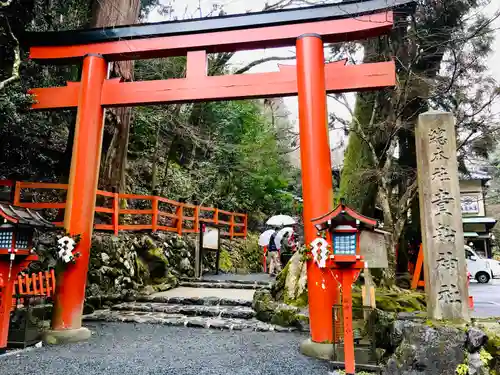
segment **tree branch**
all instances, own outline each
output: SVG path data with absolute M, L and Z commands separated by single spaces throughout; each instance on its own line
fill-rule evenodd
M 377 155 L 375 148 L 373 144 L 363 130 L 361 124 L 348 104 L 347 100 L 345 95 L 341 95 L 344 101 L 340 101 L 337 96 L 333 96 L 334 99 L 345 106 L 349 112 L 355 125 L 355 127 L 351 126 L 350 130 L 351 130 L 356 134 L 366 143 L 369 148 L 371 152 L 372 158 L 375 165 L 380 165 L 380 160 Z M 374 124 L 379 105 L 378 96 L 377 96 L 373 105 L 372 114 L 370 120 L 369 127 L 372 128 Z
M 408 187 L 406 191 L 403 195 L 400 200 L 398 213 L 398 217 L 394 226 L 394 230 L 393 234 L 399 238 L 406 222 L 408 217 L 407 212 L 408 212 L 413 201 L 417 193 L 418 189 L 418 181 L 416 178 L 415 181 Z
M 8 20 L 6 17 L 4 17 L 8 34 L 10 38 L 14 41 L 15 45 L 13 49 L 14 55 L 14 61 L 12 67 L 12 72 L 10 77 L 0 82 L 0 92 L 9 84 L 19 79 L 20 77 L 19 70 L 21 62 L 20 50 L 19 41 L 13 33 Z M 7 6 L 8 1 L 0 4 L 2 6 Z
M 270 61 L 291 60 L 295 60 L 296 56 L 281 57 L 277 56 L 271 56 L 273 57 L 268 57 L 257 60 L 254 61 L 239 69 L 234 72 L 234 74 L 241 74 L 246 72 L 252 68 L 263 63 L 270 62 Z

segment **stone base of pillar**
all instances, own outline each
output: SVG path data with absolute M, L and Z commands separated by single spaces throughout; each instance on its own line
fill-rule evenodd
M 313 358 L 325 360 L 332 360 L 334 352 L 334 345 L 331 343 L 319 343 L 313 342 L 310 338 L 303 341 L 300 346 L 300 351 L 302 354 Z
M 61 330 L 49 330 L 43 333 L 43 340 L 46 344 L 51 345 L 55 345 L 62 344 L 79 342 L 88 340 L 91 336 L 91 332 L 88 328 L 82 327 L 77 329 Z

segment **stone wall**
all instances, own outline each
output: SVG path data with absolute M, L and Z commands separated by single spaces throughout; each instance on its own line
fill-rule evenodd
M 470 325 L 428 321 L 417 314 L 402 313 L 398 314 L 391 314 L 376 310 L 372 315 L 370 325 L 377 348 L 379 348 L 382 360 L 385 365 L 383 374 L 390 375 L 411 375 L 415 374 L 428 375 L 483 375 L 498 374 L 500 354 L 498 343 L 498 334 L 485 327 L 483 322 L 474 322 Z M 498 327 L 498 321 L 493 324 Z
M 306 264 L 303 262 L 301 253 L 297 252 L 292 257 L 281 273 L 277 276 L 276 280 L 271 289 L 272 298 L 279 303 L 284 303 L 291 306 L 301 308 L 308 305 L 307 274 Z M 396 288 L 388 289 L 376 288 L 376 303 L 379 308 L 385 311 L 392 312 L 403 312 L 426 311 L 426 299 L 424 293 Z M 361 307 L 362 303 L 361 287 L 362 277 L 360 277 L 353 289 L 353 307 Z
M 113 296 L 136 292 L 147 293 L 158 291 L 167 290 L 177 285 L 181 277 L 194 277 L 194 257 L 196 236 L 191 234 L 179 236 L 175 233 L 161 232 L 156 233 L 122 232 L 116 237 L 109 233 L 95 232 L 93 236 L 87 287 L 87 296 Z M 224 272 L 237 272 L 241 273 L 256 272 L 261 272 L 261 261 L 262 253 L 257 243 L 258 237 L 254 234 L 249 234 L 247 239 L 221 239 L 220 269 Z M 29 272 L 37 272 L 56 265 L 50 250 L 56 242 L 56 233 L 41 235 L 36 244 L 36 248 L 42 260 L 31 265 Z M 209 272 L 215 270 L 215 252 L 206 252 L 204 256 L 204 272 Z

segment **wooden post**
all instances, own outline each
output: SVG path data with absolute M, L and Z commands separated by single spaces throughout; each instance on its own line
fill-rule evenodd
M 244 219 L 244 237 L 247 238 L 247 232 L 248 220 L 248 216 L 249 215 L 245 214 Z
M 201 255 L 200 242 L 201 236 L 200 231 L 196 231 L 195 246 L 195 278 L 201 278 L 201 264 L 200 259 L 201 261 Z
M 362 295 L 363 307 L 368 307 L 374 309 L 376 308 L 376 302 L 375 289 L 373 279 L 369 268 L 364 268 L 364 284 L 362 287 Z M 368 311 L 364 311 L 364 319 L 368 321 L 370 312 Z
M 182 235 L 183 223 L 183 207 L 182 203 L 180 203 L 176 211 L 177 219 L 177 231 L 178 235 Z
M 120 210 L 119 203 L 119 194 L 115 192 L 114 194 L 113 201 L 113 216 L 112 220 L 114 233 L 115 236 L 118 236 L 119 230 L 119 208 Z
M 13 203 L 16 206 L 21 206 L 20 201 L 21 187 L 21 183 L 17 181 L 15 183 L 15 187 Z
M 93 228 L 96 196 L 101 156 L 101 151 L 104 122 L 104 110 L 100 102 L 102 87 L 108 72 L 108 64 L 102 56 L 93 54 L 84 56 L 78 103 L 78 108 L 70 173 L 65 212 L 65 229 L 72 235 L 80 235 L 80 241 L 77 246 L 76 250 L 80 255 L 75 264 L 68 265 L 62 273 L 58 274 L 57 287 L 54 300 L 52 327 L 55 331 L 78 330 L 81 338 L 90 336 L 90 331 L 82 328 L 82 318 Z
M 196 206 L 194 210 L 194 229 L 196 233 L 199 233 L 199 225 L 200 207 L 198 206 Z
M 422 244 L 421 244 L 418 251 L 417 260 L 415 265 L 415 269 L 413 274 L 411 286 L 411 289 L 415 290 L 418 288 L 421 274 L 423 266 L 424 256 L 424 252 L 422 248 Z
M 219 216 L 219 209 L 217 208 L 216 207 L 214 213 L 214 217 L 213 219 L 215 224 L 218 224 L 219 220 L 218 218 Z
M 355 375 L 355 360 L 354 341 L 352 319 L 352 294 L 353 274 L 356 270 L 347 269 L 341 270 L 342 290 L 342 310 L 344 330 L 344 359 L 346 375 Z
M 154 234 L 157 230 L 158 220 L 158 198 L 157 196 L 153 196 L 152 203 L 152 212 L 153 210 L 152 219 L 152 231 Z
M 230 229 L 229 233 L 230 235 L 230 239 L 232 240 L 234 236 L 234 216 L 232 213 L 230 216 Z
M 333 194 L 330 145 L 328 132 L 323 42 L 320 36 L 315 34 L 304 34 L 298 38 L 296 43 L 297 61 L 297 80 L 299 107 L 300 146 L 303 199 L 303 219 L 306 245 L 310 245 L 317 235 L 317 231 L 312 223 L 312 219 L 319 217 L 333 210 Z M 312 261 L 307 261 L 307 270 L 311 341 L 317 343 L 333 343 L 333 327 L 332 310 L 338 298 L 337 284 L 330 272 L 323 271 Z
M 421 222 L 424 254 L 423 259 L 428 318 L 433 319 L 460 320 L 469 321 L 467 275 L 459 187 L 457 154 L 456 150 L 455 119 L 451 113 L 437 112 L 428 112 L 419 116 L 418 124 L 416 130 L 416 143 Z

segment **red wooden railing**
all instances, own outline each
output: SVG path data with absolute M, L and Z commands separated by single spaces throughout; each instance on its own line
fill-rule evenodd
M 156 196 L 128 194 L 121 194 L 98 190 L 96 196 L 96 205 L 95 212 L 101 214 L 95 222 L 94 226 L 96 230 L 113 231 L 116 236 L 119 231 L 134 231 L 143 230 L 176 232 L 180 235 L 184 233 L 196 233 L 202 223 L 219 225 L 221 229 L 221 235 L 231 237 L 247 237 L 247 215 L 222 210 L 215 208 L 200 206 L 173 201 L 162 197 Z M 22 200 L 23 190 L 32 189 L 42 189 L 67 190 L 68 184 L 31 182 L 15 182 L 3 180 L 0 185 L 14 188 L 14 194 L 13 205 L 34 209 L 55 209 L 62 213 L 66 206 L 66 202 L 31 202 Z M 133 207 L 134 203 L 146 207 L 139 209 L 125 209 L 120 207 L 120 201 L 127 200 L 127 207 Z M 139 217 L 133 220 L 120 220 L 122 215 Z M 107 223 L 102 221 L 104 215 L 110 215 Z M 64 224 L 60 221 L 53 222 L 60 227 Z M 127 221 L 130 223 L 120 223 L 120 221 Z
M 56 279 L 54 270 L 53 269 L 43 272 L 34 273 L 30 275 L 26 274 L 20 274 L 14 282 L 14 289 L 13 294 L 17 297 L 12 300 L 12 310 L 16 309 L 16 304 L 24 305 L 25 298 L 34 297 L 50 297 L 54 295 L 56 286 Z
M 50 297 L 54 294 L 56 283 L 55 274 L 53 269 L 43 272 L 34 273 L 30 275 L 24 274 L 18 276 L 14 283 L 14 295 L 18 295 L 22 297 L 35 296 L 41 296 Z

